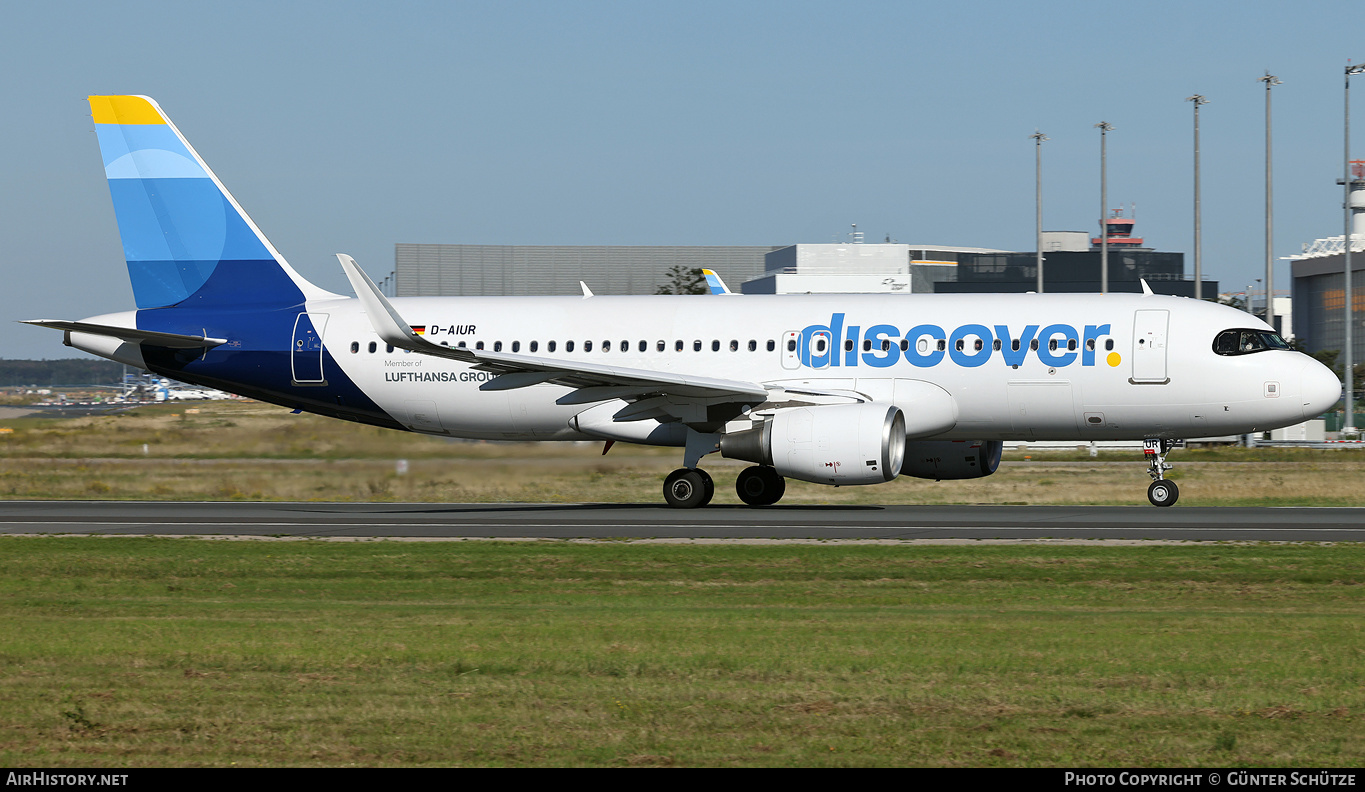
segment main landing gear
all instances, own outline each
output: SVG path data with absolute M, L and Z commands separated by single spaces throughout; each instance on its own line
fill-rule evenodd
M 707 505 L 712 499 L 715 489 L 713 480 L 704 470 L 681 468 L 674 471 L 664 480 L 663 493 L 668 505 L 675 508 L 695 508 Z M 741 501 L 750 506 L 763 506 L 775 504 L 785 494 L 785 479 L 769 466 L 752 466 L 741 472 L 736 481 L 736 491 Z
M 741 472 L 736 481 L 736 490 L 739 497 L 745 504 L 752 506 L 763 506 L 775 504 L 785 494 L 785 479 L 769 466 L 752 466 Z
M 1166 507 L 1175 504 L 1179 496 L 1179 489 L 1175 483 L 1164 478 L 1164 472 L 1174 467 L 1165 461 L 1165 457 L 1175 445 L 1176 441 L 1161 439 L 1145 439 L 1144 444 L 1144 451 L 1148 464 L 1148 471 L 1153 480 L 1148 490 L 1149 501 L 1155 506 Z
M 713 480 L 704 470 L 681 468 L 672 472 L 665 480 L 663 490 L 665 499 L 669 506 L 676 508 L 695 508 L 703 506 L 710 502 L 714 494 L 715 489 Z

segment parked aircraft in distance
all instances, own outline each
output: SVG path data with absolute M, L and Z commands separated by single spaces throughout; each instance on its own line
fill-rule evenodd
M 942 480 L 987 477 L 999 466 L 1003 442 L 1026 440 L 1145 440 L 1153 505 L 1171 506 L 1179 495 L 1164 458 L 1177 438 L 1251 433 L 1300 422 L 1331 408 L 1341 395 L 1340 382 L 1326 366 L 1290 349 L 1271 327 L 1243 312 L 1207 302 L 1147 294 L 594 296 L 585 286 L 582 296 L 386 298 L 349 256 L 338 256 L 357 296 L 330 293 L 305 280 L 279 254 L 154 101 L 140 96 L 91 96 L 90 101 L 137 308 L 77 321 L 34 320 L 30 323 L 60 329 L 70 346 L 166 376 L 322 415 L 431 435 L 508 440 L 605 440 L 680 447 L 684 465 L 665 479 L 663 496 L 675 508 L 708 504 L 715 486 L 698 464 L 710 453 L 755 463 L 737 477 L 737 496 L 751 506 L 776 503 L 790 478 L 837 486 L 882 483 L 903 475 Z M 715 273 L 707 273 L 712 293 L 729 293 Z

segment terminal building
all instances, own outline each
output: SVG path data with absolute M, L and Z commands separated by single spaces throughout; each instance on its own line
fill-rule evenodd
M 733 285 L 762 275 L 765 269 L 764 256 L 777 246 L 549 246 L 398 243 L 395 253 L 395 269 L 385 290 L 392 296 L 500 296 L 581 294 L 580 280 L 598 294 L 652 294 L 669 280 L 668 270 L 680 265 L 688 269 L 711 268 Z
M 1293 278 L 1292 299 L 1293 334 L 1309 352 L 1342 350 L 1345 342 L 1345 235 L 1319 239 L 1305 246 L 1302 254 L 1290 257 Z M 1350 193 L 1353 359 L 1357 362 L 1365 360 L 1365 326 L 1361 321 L 1365 313 L 1365 162 L 1353 160 Z
M 1155 293 L 1191 297 L 1195 295 L 1195 281 L 1185 275 L 1183 253 L 1158 251 L 1143 246 L 1143 238 L 1131 235 L 1136 220 L 1117 212 L 1106 220 L 1108 231 L 1108 289 L 1112 292 L 1142 293 L 1141 281 L 1145 280 Z M 1102 239 L 1073 231 L 1043 232 L 1044 291 L 1051 293 L 1093 293 L 1101 291 Z M 1000 252 L 969 254 L 959 257 L 956 281 L 939 287 L 938 291 L 952 293 L 1024 292 L 1037 290 L 1037 256 L 1035 252 Z M 1218 281 L 1204 280 L 1201 294 L 1212 297 L 1218 294 Z
M 713 269 L 735 290 L 747 294 L 834 293 L 1022 293 L 1036 290 L 1036 252 L 1019 252 L 973 247 L 889 243 L 863 244 L 856 233 L 848 243 L 771 246 L 538 246 L 398 243 L 394 271 L 384 289 L 393 296 L 579 295 L 581 280 L 596 294 L 652 294 L 669 281 L 671 268 Z M 1109 220 L 1109 291 L 1139 293 L 1144 278 L 1156 293 L 1193 297 L 1195 283 L 1184 275 L 1184 255 L 1143 248 L 1143 239 L 1132 235 L 1134 219 L 1117 214 Z M 1100 292 L 1100 237 L 1072 231 L 1044 232 L 1044 292 Z M 1218 282 L 1205 280 L 1202 293 L 1211 297 L 1218 293 Z

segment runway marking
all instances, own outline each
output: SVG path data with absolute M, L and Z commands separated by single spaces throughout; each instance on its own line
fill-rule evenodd
M 1079 531 L 1102 532 L 1139 531 L 1174 532 L 1180 531 L 1253 532 L 1280 532 L 1286 530 L 1281 527 L 1247 527 L 1225 526 L 1191 527 L 1167 527 L 1140 525 L 1125 527 L 1083 526 L 1018 526 L 995 525 L 969 526 L 901 526 L 878 524 L 847 524 L 836 527 L 795 524 L 721 524 L 595 523 L 587 524 L 565 523 L 505 523 L 439 522 L 407 523 L 370 522 L 323 523 L 313 522 L 185 522 L 177 524 L 187 527 L 229 527 L 239 530 L 257 528 L 297 528 L 315 531 L 369 528 L 439 528 L 446 527 L 500 529 L 558 529 L 585 528 L 589 529 L 676 530 L 738 529 L 757 530 L 780 528 L 788 530 L 804 528 L 825 531 L 864 530 L 913 532 L 924 531 Z M 0 526 L 44 526 L 121 527 L 157 527 L 166 523 L 142 521 L 80 521 L 13 520 L 0 522 Z M 1307 527 L 1294 530 L 1330 533 L 1365 532 L 1363 526 L 1349 528 Z

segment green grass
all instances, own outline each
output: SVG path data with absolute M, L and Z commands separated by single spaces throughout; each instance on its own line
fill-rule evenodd
M 0 761 L 11 766 L 279 765 L 710 766 L 1360 766 L 1365 760 L 1364 548 L 1346 545 L 1054 546 L 685 546 L 602 543 L 237 542 L 138 538 L 7 538 L 0 541 Z

